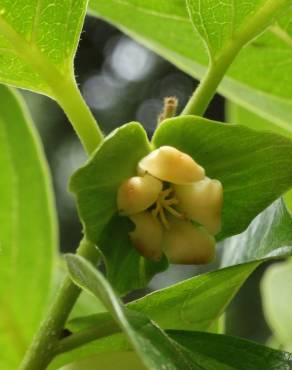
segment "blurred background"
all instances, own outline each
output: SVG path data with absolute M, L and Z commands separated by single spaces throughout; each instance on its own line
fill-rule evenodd
M 179 101 L 179 111 L 183 108 L 198 82 L 177 69 L 172 65 L 126 36 L 110 25 L 91 17 L 87 17 L 75 61 L 76 76 L 82 93 L 103 131 L 107 134 L 120 125 L 135 120 L 141 122 L 150 136 L 154 132 L 158 116 L 162 109 L 164 96 L 176 96 Z M 73 198 L 67 189 L 67 182 L 72 173 L 86 160 L 86 156 L 63 112 L 55 103 L 46 97 L 28 92 L 22 92 L 42 138 L 53 177 L 59 219 L 61 248 L 63 252 L 74 251 L 81 237 L 81 226 L 79 222 Z M 226 321 L 227 333 L 255 340 L 264 343 L 270 334 L 263 317 L 259 289 L 259 282 L 265 267 L 261 267 L 251 276 L 229 307 Z M 146 293 L 169 285 L 215 267 L 211 265 L 204 269 L 194 266 L 173 266 L 167 271 L 156 276 L 150 283 L 147 290 L 136 292 L 125 299 L 129 300 L 138 297 Z M 217 95 L 206 113 L 208 118 L 224 121 L 224 99 Z

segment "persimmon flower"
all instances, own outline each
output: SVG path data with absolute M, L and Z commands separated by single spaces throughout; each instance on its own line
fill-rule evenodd
M 221 212 L 223 200 L 223 190 L 220 181 L 206 177 L 204 168 L 195 162 L 192 157 L 170 146 L 162 146 L 145 157 L 137 165 L 137 175 L 124 181 L 118 189 L 117 202 L 118 209 L 121 215 L 128 216 L 135 225 L 135 229 L 129 233 L 133 245 L 144 257 L 157 261 L 165 253 L 170 262 L 181 264 L 203 264 L 208 263 L 215 257 L 215 241 L 214 237 L 221 229 Z

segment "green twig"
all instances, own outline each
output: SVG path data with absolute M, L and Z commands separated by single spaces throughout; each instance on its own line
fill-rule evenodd
M 54 350 L 54 355 L 56 355 L 72 350 L 92 341 L 120 332 L 121 330 L 119 326 L 113 319 L 109 318 L 108 320 L 102 323 L 97 326 L 88 328 L 88 329 L 72 334 L 56 343 Z
M 32 344 L 27 352 L 19 369 L 20 370 L 44 370 L 53 357 L 53 350 L 60 337 L 62 331 L 69 314 L 71 311 L 81 291 L 81 289 L 74 284 L 71 279 L 67 276 L 64 280 L 55 299 L 50 308 L 39 330 L 33 340 Z M 78 249 L 78 254 L 92 261 L 97 262 L 98 254 L 94 246 L 85 240 L 83 240 Z
M 83 146 L 88 154 L 91 154 L 98 146 L 103 139 L 103 135 L 92 114 L 85 102 L 76 84 L 74 77 L 67 80 L 61 81 L 55 85 L 53 92 L 56 100 L 63 109 L 76 132 Z

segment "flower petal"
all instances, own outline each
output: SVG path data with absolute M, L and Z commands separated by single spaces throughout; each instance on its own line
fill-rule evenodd
M 188 184 L 203 179 L 205 175 L 204 169 L 200 166 L 188 155 L 170 146 L 163 146 L 156 150 L 155 150 L 141 160 L 138 165 L 138 173 L 141 174 L 147 172 L 156 177 L 164 181 L 167 181 L 176 184 Z
M 217 180 L 212 180 L 206 177 L 202 180 L 189 185 L 174 185 L 176 196 L 179 202 L 178 205 L 178 209 L 190 219 L 196 221 L 206 227 L 207 230 L 213 235 L 217 234 L 220 230 L 221 226 L 221 213 L 223 201 L 223 191 L 222 184 Z
M 170 229 L 165 232 L 163 240 L 163 250 L 171 263 L 180 264 L 206 264 L 212 261 L 215 255 L 215 239 L 202 228 L 194 227 L 191 223 L 186 221 L 175 220 L 170 222 Z
M 129 215 L 141 212 L 145 210 L 151 206 L 157 199 L 159 194 L 162 190 L 162 182 L 147 173 L 144 177 L 135 176 L 128 179 L 122 183 L 118 190 L 117 203 L 118 209 L 120 213 L 125 215 Z
M 149 212 L 144 212 L 130 216 L 131 221 L 132 220 L 136 227 L 133 231 L 129 233 L 129 234 L 134 246 L 138 251 L 141 255 L 155 261 L 159 261 L 163 253 L 162 250 L 162 242 L 163 232 L 162 227 L 158 220 Z

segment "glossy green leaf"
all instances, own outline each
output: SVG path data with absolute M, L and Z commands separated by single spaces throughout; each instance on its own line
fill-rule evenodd
M 219 0 L 204 0 L 200 1 L 194 0 L 186 0 L 187 5 L 191 20 L 195 28 L 203 39 L 212 60 L 216 60 L 223 56 L 231 45 L 242 45 L 250 40 L 250 36 L 255 37 L 273 22 L 278 12 L 282 10 L 288 4 L 288 0 L 255 0 L 248 3 L 245 0 L 220 2 Z
M 51 285 L 51 275 L 55 251 L 57 244 L 57 237 L 55 221 L 55 212 L 49 173 L 39 139 L 20 97 L 4 86 L 0 86 L 0 99 L 1 103 L 0 118 L 0 205 L 0 345 L 1 349 L 0 364 L 1 369 L 12 370 L 16 368 L 38 325 L 46 307 Z
M 90 292 L 100 299 L 125 334 L 131 346 L 137 353 L 146 367 L 150 369 L 159 370 L 164 367 L 171 369 L 183 369 L 187 368 L 194 369 L 197 367 L 191 365 L 188 358 L 174 341 L 171 341 L 163 331 L 159 329 L 156 325 L 144 316 L 129 310 L 124 309 L 121 303 L 110 286 L 101 273 L 96 270 L 88 261 L 81 257 L 73 255 L 67 255 L 67 260 L 69 272 L 74 282 L 82 288 Z
M 270 258 L 278 258 L 292 254 L 292 219 L 281 201 L 277 201 L 254 220 L 244 233 L 226 240 L 223 244 L 223 261 L 225 265 L 237 264 L 234 266 L 203 274 L 150 294 L 129 304 L 128 307 L 137 311 L 141 311 L 156 322 L 164 329 L 196 330 L 205 331 L 210 330 L 225 308 L 247 278 L 259 264 Z M 95 325 L 99 318 L 98 314 L 89 317 L 81 318 L 75 321 L 76 329 Z
M 227 121 L 232 122 L 238 124 L 242 124 L 248 127 L 258 130 L 269 130 L 282 135 L 292 138 L 292 131 L 289 131 L 279 126 L 274 124 L 275 123 L 264 119 L 253 113 L 237 105 L 227 101 L 226 109 Z M 284 198 L 286 203 L 290 210 L 292 210 L 292 189 L 285 194 Z
M 118 217 L 116 201 L 118 188 L 125 179 L 136 175 L 136 167 L 139 160 L 150 152 L 150 146 L 145 131 L 138 123 L 129 123 L 116 130 L 110 135 L 105 140 L 85 166 L 74 174 L 71 181 L 71 190 L 76 194 L 79 212 L 84 224 L 85 233 L 88 239 L 97 244 L 102 253 L 107 269 L 108 278 L 115 287 L 121 294 L 137 288 L 143 287 L 156 272 L 163 270 L 168 266 L 165 257 L 159 262 L 153 262 L 142 257 L 131 244 L 128 233 L 133 226 L 127 217 Z
M 292 302 L 292 289 L 291 285 L 292 277 L 292 260 L 276 264 L 269 267 L 265 274 L 261 285 L 261 289 L 263 301 L 263 307 L 266 319 L 273 332 L 274 335 L 282 348 L 288 348 L 292 349 L 292 312 L 291 308 Z
M 6 83 L 51 95 L 53 95 L 54 85 L 69 79 L 73 77 L 73 59 L 77 46 L 87 4 L 87 0 L 45 0 L 17 1 L 3 0 L 0 5 L 0 82 Z
M 224 193 L 224 201 L 222 219 L 222 230 L 218 237 L 220 239 L 240 233 L 246 228 L 253 218 L 292 186 L 292 141 L 287 138 L 268 132 L 262 133 L 240 125 L 225 124 L 191 116 L 184 116 L 165 121 L 156 131 L 152 143 L 157 147 L 164 145 L 170 145 L 189 154 L 201 165 L 205 168 L 207 176 L 221 181 Z
M 257 260 L 262 260 L 263 258 L 280 257 L 287 256 L 292 254 L 292 217 L 281 199 L 274 203 L 258 216 L 255 219 L 244 233 L 230 238 L 221 243 L 221 248 L 223 249 L 222 264 L 224 266 L 238 265 L 239 264 Z
M 289 9 L 280 16 L 277 22 L 259 37 L 251 42 L 239 54 L 224 80 L 218 89 L 224 96 L 283 127 L 291 131 L 292 101 L 292 66 L 290 62 L 292 54 L 292 35 Z M 154 1 L 142 0 L 90 0 L 90 8 L 92 13 L 114 24 L 127 34 L 167 59 L 183 70 L 196 78 L 200 78 L 204 75 L 208 61 L 208 55 L 199 33 L 194 30 L 186 8 L 185 0 L 177 0 L 173 1 L 165 0 Z M 232 1 L 222 2 L 218 0 L 214 1 L 193 1 L 197 6 L 201 5 L 200 18 L 204 20 L 200 28 L 208 27 L 206 31 L 212 40 L 213 49 L 217 51 L 224 45 L 231 32 L 233 22 L 238 28 L 246 21 L 248 16 L 253 16 L 252 10 L 258 9 L 259 5 L 270 3 L 274 4 L 278 1 L 259 1 L 247 2 L 243 0 L 236 1 L 236 17 L 231 24 L 230 20 Z M 211 11 L 211 16 L 206 26 L 206 17 Z M 208 5 L 210 10 L 202 13 Z M 221 14 L 223 19 L 218 19 Z M 291 5 L 290 0 L 286 4 Z M 218 21 L 213 22 L 214 18 Z
M 164 329 L 191 330 L 196 330 L 203 331 L 208 330 L 213 326 L 241 285 L 256 267 L 259 263 L 252 263 L 244 265 L 220 270 L 200 275 L 152 293 L 127 305 L 130 309 L 141 312 L 149 317 L 156 322 Z M 97 325 L 101 316 L 97 314 L 74 319 L 67 324 L 70 330 L 77 331 Z
M 169 332 L 168 334 L 188 352 L 193 360 L 198 365 L 198 369 L 211 370 L 252 370 L 291 369 L 292 365 L 292 354 L 287 352 L 277 351 L 258 344 L 253 342 L 230 336 L 206 333 L 188 332 Z
M 258 263 L 250 263 L 243 265 L 211 272 L 197 276 L 150 294 L 128 305 L 129 308 L 142 312 L 156 322 L 160 326 L 165 329 L 193 330 L 206 331 L 210 329 L 215 322 L 222 314 L 233 297 L 247 278 L 258 265 Z

